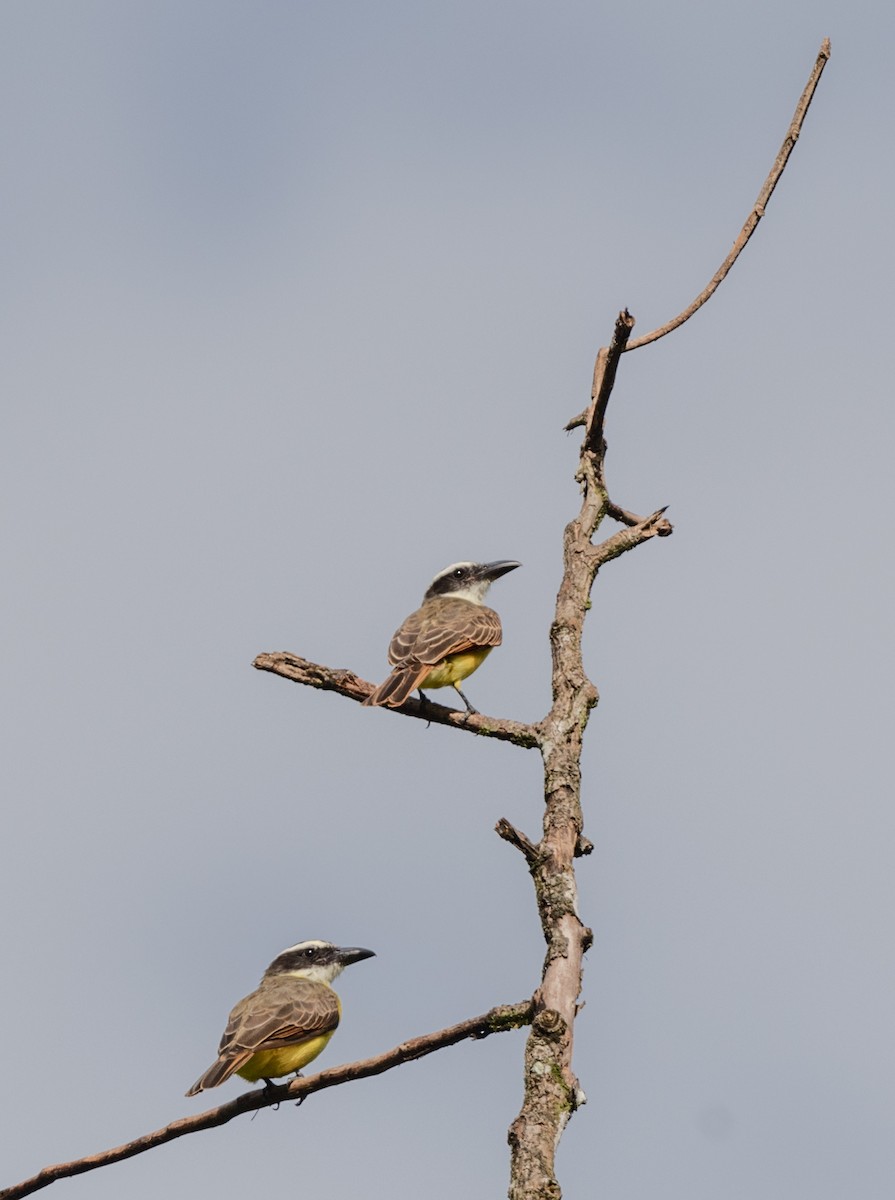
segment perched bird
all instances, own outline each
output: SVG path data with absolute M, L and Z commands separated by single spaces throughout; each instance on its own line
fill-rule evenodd
M 374 951 L 360 948 L 341 948 L 324 941 L 310 940 L 295 945 L 281 952 L 265 971 L 259 987 L 234 1007 L 220 1042 L 217 1059 L 186 1093 L 189 1097 L 221 1084 L 235 1073 L 252 1083 L 263 1078 L 269 1085 L 272 1079 L 298 1071 L 322 1052 L 339 1023 L 342 1008 L 339 999 L 330 985 L 347 965 L 374 956 Z
M 407 618 L 392 637 L 387 656 L 393 667 L 392 674 L 362 702 L 366 705 L 400 707 L 416 688 L 427 689 L 453 686 L 471 714 L 477 712 L 459 687 L 460 682 L 476 670 L 493 648 L 501 643 L 501 623 L 497 613 L 482 603 L 492 582 L 521 565 L 518 561 L 503 560 L 489 563 L 462 562 L 450 565 L 435 576 L 424 595 L 422 606 Z

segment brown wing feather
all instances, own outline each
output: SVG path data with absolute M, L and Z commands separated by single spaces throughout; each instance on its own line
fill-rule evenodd
M 389 648 L 388 659 L 394 666 L 415 662 L 432 666 L 454 653 L 459 653 L 478 647 L 494 647 L 500 645 L 502 633 L 499 615 L 491 609 L 467 600 L 447 597 L 431 601 L 409 617 L 395 634 Z
M 219 1056 L 233 1049 L 255 1051 L 280 1047 L 334 1030 L 339 1022 L 339 1009 L 336 994 L 323 984 L 304 979 L 285 979 L 269 983 L 239 1003 L 233 1010 L 219 1046 Z
M 366 706 L 379 705 L 400 707 L 425 678 L 429 669 L 451 655 L 482 647 L 500 646 L 502 635 L 500 619 L 494 610 L 461 598 L 439 597 L 426 603 L 404 621 L 392 638 L 388 652 L 388 660 L 396 669 L 363 702 Z
M 217 1061 L 203 1074 L 187 1095 L 192 1095 L 223 1082 L 247 1063 L 257 1051 L 280 1048 L 335 1030 L 339 1023 L 338 999 L 334 991 L 322 984 L 303 979 L 285 979 L 272 981 L 239 1002 L 232 1011 L 220 1042 Z

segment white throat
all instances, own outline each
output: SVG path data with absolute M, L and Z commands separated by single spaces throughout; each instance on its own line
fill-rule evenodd
M 491 580 L 485 579 L 470 582 L 466 587 L 447 593 L 446 598 L 456 598 L 468 601 L 482 606 L 485 597 L 491 585 Z

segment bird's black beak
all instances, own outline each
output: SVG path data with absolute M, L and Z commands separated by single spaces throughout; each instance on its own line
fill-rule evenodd
M 513 560 L 499 560 L 490 563 L 484 564 L 481 569 L 481 577 L 493 581 L 522 565 L 520 562 Z
M 338 950 L 338 957 L 340 962 L 345 966 L 375 956 L 375 952 L 368 949 L 354 947 L 340 948 Z

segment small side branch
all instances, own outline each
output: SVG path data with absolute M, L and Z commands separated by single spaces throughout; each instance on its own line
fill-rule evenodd
M 627 527 L 619 530 L 593 548 L 597 566 L 601 566 L 653 537 L 668 537 L 673 531 L 673 526 L 664 516 L 667 507 L 663 507 L 646 518 L 636 518 L 634 523 L 630 524 L 625 521 Z M 626 513 L 626 517 L 634 516 Z
M 606 505 L 607 514 L 619 523 L 631 527 L 641 525 L 644 521 L 648 519 L 628 511 L 621 507 L 615 504 L 612 500 L 607 498 Z M 662 512 L 667 511 L 663 507 Z
M 630 351 L 655 342 L 683 324 L 708 301 L 726 277 L 755 230 L 778 183 L 794 148 L 824 68 L 831 55 L 831 44 L 828 38 L 823 41 L 808 81 L 797 105 L 793 118 L 771 170 L 750 213 L 726 258 L 702 292 L 677 316 L 666 324 L 628 343 L 626 349 Z
M 480 1016 L 469 1019 L 447 1028 L 409 1040 L 375 1057 L 336 1067 L 276 1087 L 256 1089 L 214 1109 L 175 1122 L 118 1147 L 79 1159 L 47 1167 L 28 1179 L 0 1191 L 0 1200 L 14 1200 L 31 1194 L 60 1179 L 75 1176 L 137 1155 L 188 1134 L 220 1126 L 244 1113 L 276 1105 L 286 1100 L 303 1100 L 312 1093 L 360 1079 L 376 1075 L 467 1039 L 478 1039 L 530 1024 L 533 1018 L 533 1002 L 529 1000 L 513 1005 L 499 1006 Z
M 385 710 L 425 721 L 461 729 L 478 735 L 508 742 L 524 748 L 535 748 L 539 745 L 537 727 L 520 722 L 452 709 L 427 699 L 424 703 L 412 698 L 399 708 Z M 334 669 L 312 662 L 289 652 L 259 653 L 252 665 L 257 669 L 273 673 L 289 680 L 325 691 L 331 691 L 361 703 L 375 689 L 373 685 L 345 669 Z
M 494 829 L 501 838 L 517 848 L 524 855 L 530 870 L 534 870 L 538 865 L 540 858 L 540 853 L 537 846 L 526 835 L 516 828 L 505 818 L 500 818 Z

